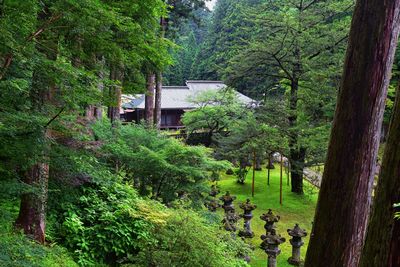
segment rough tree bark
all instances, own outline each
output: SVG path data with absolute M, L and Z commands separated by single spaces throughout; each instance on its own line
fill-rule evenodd
M 23 176 L 24 183 L 34 188 L 33 192 L 25 193 L 21 194 L 20 208 L 18 216 L 15 222 L 15 227 L 23 230 L 25 234 L 32 236 L 35 240 L 42 244 L 45 243 L 46 219 L 46 213 L 48 189 L 49 167 L 48 158 L 50 146 L 48 141 L 51 137 L 51 131 L 48 127 L 48 123 L 37 136 L 42 140 L 35 157 L 36 162 L 29 167 L 25 172 Z M 32 78 L 32 87 L 30 93 L 33 111 L 42 113 L 44 115 L 48 115 L 48 110 L 49 106 L 57 106 L 55 82 L 48 78 L 47 70 L 39 66 L 34 72 Z M 46 43 L 46 50 L 37 44 L 36 48 L 39 52 L 44 54 L 48 60 L 56 61 L 58 54 L 58 43 L 56 37 L 49 35 L 41 35 L 40 44 Z M 38 21 L 45 21 L 51 16 L 51 12 L 45 7 L 38 15 Z M 53 119 L 48 122 L 51 123 Z
M 147 74 L 147 91 L 145 95 L 145 119 L 147 124 L 149 125 L 153 125 L 154 115 L 154 101 L 155 81 L 155 75 L 152 71 Z
M 19 214 L 15 222 L 15 226 L 20 229 L 23 229 L 24 233 L 33 237 L 37 241 L 43 245 L 45 241 L 45 232 L 46 226 L 45 222 L 46 218 L 47 193 L 49 170 L 49 164 L 46 162 L 44 157 L 42 162 L 36 164 L 29 169 L 24 176 L 24 183 L 36 187 L 35 193 L 25 193 L 21 195 L 21 198 Z
M 397 90 L 396 100 L 393 115 L 391 121 L 379 179 L 375 194 L 372 213 L 368 227 L 365 243 L 362 253 L 360 267 L 393 267 L 400 266 L 400 220 L 394 220 L 394 210 L 393 205 L 400 202 L 400 85 Z
M 400 0 L 359 0 L 356 5 L 351 26 L 350 36 L 331 136 L 312 232 L 306 258 L 305 265 L 310 267 L 321 266 L 358 266 L 362 245 L 364 240 L 370 207 L 372 186 L 375 172 L 375 167 L 384 107 L 394 54 L 398 38 L 399 22 Z
M 159 70 L 156 75 L 156 80 L 155 99 L 155 105 L 154 118 L 154 122 L 156 126 L 157 129 L 160 129 L 161 123 L 161 112 L 162 84 L 162 74 Z

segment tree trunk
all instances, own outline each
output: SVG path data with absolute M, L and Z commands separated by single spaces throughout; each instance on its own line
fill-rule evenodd
M 31 186 L 36 187 L 35 193 L 26 193 L 21 195 L 21 198 L 19 214 L 15 222 L 16 227 L 23 230 L 26 235 L 30 235 L 37 241 L 43 245 L 45 241 L 45 227 L 47 199 L 47 193 L 49 170 L 49 164 L 44 162 L 33 165 L 25 175 L 24 182 Z
M 400 202 L 400 87 L 398 87 L 396 100 L 394 110 L 382 163 L 381 171 L 377 187 L 375 191 L 375 195 L 371 217 L 367 230 L 366 239 L 362 254 L 360 267 L 391 267 L 400 266 L 400 237 L 399 232 L 400 221 L 394 219 L 394 210 L 393 205 Z
M 305 152 L 306 152 L 305 148 L 299 148 L 301 149 L 292 148 L 294 149 L 290 149 L 290 160 L 289 164 L 292 166 L 291 171 L 291 191 L 298 194 L 303 194 L 303 172 L 305 164 Z
M 253 168 L 252 173 L 252 197 L 254 197 L 255 183 L 255 179 L 256 163 L 256 153 L 257 152 L 253 151 L 253 155 L 252 170 Z
M 154 115 L 154 100 L 155 80 L 155 74 L 151 72 L 150 71 L 147 75 L 147 91 L 145 97 L 145 115 L 146 123 L 149 125 L 153 125 Z
M 400 0 L 358 0 L 356 6 L 352 23 L 349 41 L 331 136 L 312 232 L 306 258 L 305 265 L 310 267 L 319 266 L 358 266 L 362 245 L 364 241 L 371 200 L 371 195 L 383 113 L 393 59 L 398 37 L 399 23 Z
M 51 137 L 51 131 L 48 124 L 40 134 L 40 141 L 41 145 L 38 145 L 38 153 L 35 158 L 36 162 L 24 174 L 24 182 L 29 185 L 35 188 L 34 192 L 21 194 L 21 198 L 19 214 L 15 222 L 15 227 L 23 229 L 25 234 L 30 235 L 37 241 L 42 244 L 45 242 L 46 220 L 46 213 L 48 190 L 49 168 L 49 153 L 50 145 L 48 141 Z M 32 77 L 32 82 L 30 96 L 33 111 L 42 113 L 45 117 L 49 115 L 49 106 L 60 106 L 55 97 L 57 91 L 54 79 L 48 76 L 47 70 L 39 66 L 35 70 Z M 41 39 L 36 41 L 39 43 L 46 43 L 46 49 L 41 45 L 36 46 L 37 51 L 46 56 L 49 61 L 56 61 L 58 54 L 58 40 L 53 36 L 41 35 Z M 52 14 L 46 6 L 38 13 L 38 22 L 40 25 L 43 21 L 47 21 Z M 43 86 L 43 81 L 49 82 L 48 86 Z
M 99 61 L 101 65 L 101 68 L 98 74 L 100 81 L 98 86 L 98 90 L 99 90 L 101 94 L 103 94 L 104 88 L 104 84 L 103 80 L 105 75 L 105 69 L 104 71 L 105 65 L 105 61 L 104 57 L 101 57 L 101 59 Z M 97 120 L 101 120 L 103 116 L 103 110 L 102 103 L 100 102 L 96 104 L 94 108 L 94 118 Z
M 283 191 L 282 193 L 283 181 L 283 156 L 281 152 L 280 155 L 280 205 L 282 205 L 282 199 Z
M 108 117 L 110 120 L 113 126 L 115 126 L 116 122 L 120 120 L 121 98 L 122 90 L 122 86 L 121 86 L 123 79 L 123 75 L 122 66 L 120 66 L 112 65 L 110 71 L 110 79 L 116 84 L 112 86 L 109 88 L 110 103 L 108 107 Z
M 291 83 L 290 97 L 289 102 L 289 115 L 288 119 L 289 123 L 289 153 L 290 163 L 292 166 L 292 180 L 291 191 L 298 194 L 303 194 L 303 172 L 305 161 L 305 149 L 300 147 L 298 142 L 299 136 L 297 126 L 297 110 L 298 98 L 299 80 L 301 72 L 301 59 L 300 50 L 296 42 L 295 55 L 295 62 L 293 68 Z
M 260 171 L 262 170 L 262 165 L 261 167 L 262 161 L 262 159 L 260 155 L 258 154 L 256 158 L 256 163 L 255 170 Z
M 155 100 L 155 104 L 154 121 L 155 124 L 157 129 L 160 129 L 161 123 L 161 111 L 162 91 L 162 74 L 159 70 L 157 73 L 156 80 Z

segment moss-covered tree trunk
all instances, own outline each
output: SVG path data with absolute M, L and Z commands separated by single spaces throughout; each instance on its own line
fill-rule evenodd
M 356 267 L 359 262 L 362 246 L 364 241 L 371 201 L 371 194 L 373 182 L 383 114 L 394 54 L 397 43 L 399 27 L 399 14 L 400 0 L 358 0 L 355 8 L 346 57 L 331 136 L 313 227 L 305 263 L 306 267 L 324 266 L 328 267 L 347 266 Z
M 367 230 L 366 240 L 362 254 L 360 267 L 391 267 L 400 266 L 400 221 L 394 219 L 394 210 L 393 205 L 400 202 L 400 87 L 398 87 L 396 100 L 392 119 L 391 121 L 379 179 L 375 194 L 372 213 Z

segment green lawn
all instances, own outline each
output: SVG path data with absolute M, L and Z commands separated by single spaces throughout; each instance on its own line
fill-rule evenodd
M 218 182 L 221 192 L 218 196 L 219 197 L 228 190 L 238 198 L 234 203 L 237 212 L 243 212 L 239 208 L 239 203 L 244 201 L 248 198 L 257 205 L 252 222 L 252 228 L 255 233 L 255 237 L 251 241 L 256 247 L 255 254 L 251 262 L 251 266 L 266 266 L 267 256 L 259 247 L 261 241 L 260 237 L 264 232 L 264 223 L 260 218 L 261 214 L 267 212 L 270 207 L 275 214 L 281 215 L 281 220 L 277 224 L 277 232 L 287 239 L 281 246 L 282 253 L 278 258 L 278 267 L 290 266 L 287 261 L 291 254 L 291 248 L 287 231 L 288 228 L 293 228 L 295 223 L 299 223 L 301 228 L 305 228 L 310 234 L 317 198 L 317 191 L 305 181 L 305 196 L 300 196 L 290 192 L 290 186 L 287 185 L 287 178 L 284 173 L 283 190 L 283 206 L 279 205 L 279 168 L 275 168 L 271 173 L 270 186 L 267 185 L 266 169 L 256 172 L 255 185 L 255 195 L 253 199 L 251 196 L 251 183 L 252 171 L 249 172 L 244 185 L 238 184 L 234 175 L 223 175 L 222 179 Z M 305 240 L 305 244 L 302 249 L 302 259 L 305 255 L 306 247 L 308 245 L 309 235 Z M 239 220 L 239 225 L 241 229 L 243 226 L 243 220 Z

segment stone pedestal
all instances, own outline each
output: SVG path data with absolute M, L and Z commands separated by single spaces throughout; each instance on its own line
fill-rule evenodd
M 240 218 L 240 216 L 235 213 L 234 210 L 231 210 L 226 213 L 224 218 L 222 221 L 225 230 L 233 233 L 236 232 L 237 228 L 236 225 L 238 221 Z
M 277 265 L 277 257 L 281 252 L 280 248 L 279 250 L 279 245 L 285 242 L 285 238 L 284 238 L 277 234 L 276 233 L 275 229 L 272 229 L 270 233 L 266 235 L 262 235 L 261 238 L 262 239 L 261 248 L 267 253 L 268 257 L 268 267 L 276 267 Z
M 206 202 L 205 206 L 207 207 L 210 212 L 216 212 L 217 208 L 221 207 L 220 206 L 220 205 L 216 199 L 212 199 L 208 202 Z
M 252 230 L 251 229 L 251 220 L 253 217 L 252 211 L 255 209 L 256 209 L 257 206 L 253 204 L 251 204 L 249 199 L 247 199 L 246 202 L 241 204 L 240 207 L 240 208 L 244 210 L 244 212 L 241 216 L 244 220 L 244 229 L 239 231 L 239 236 L 247 238 L 253 238 L 254 236 L 254 234 Z
M 296 266 L 301 266 L 302 262 L 301 259 L 300 248 L 305 244 L 302 240 L 302 238 L 306 236 L 307 232 L 303 229 L 300 228 L 298 224 L 297 223 L 293 229 L 288 229 L 287 231 L 290 236 L 292 236 L 292 239 L 290 239 L 290 243 L 292 246 L 292 255 L 288 260 L 289 264 Z

